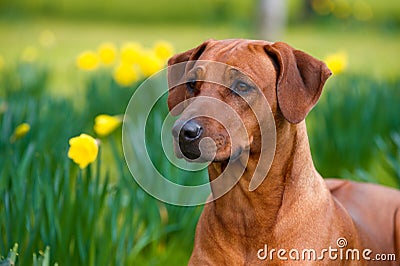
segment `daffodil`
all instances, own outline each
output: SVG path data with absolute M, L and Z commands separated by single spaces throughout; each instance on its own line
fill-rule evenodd
M 312 0 L 311 3 L 312 8 L 319 14 L 322 15 L 327 15 L 331 13 L 334 9 L 335 7 L 335 3 L 331 0 Z
M 173 52 L 173 47 L 169 42 L 163 41 L 159 41 L 155 43 L 153 48 L 155 53 L 159 59 L 160 58 L 163 61 L 165 61 L 170 57 L 173 55 L 174 51 Z
M 134 42 L 126 42 L 128 43 L 124 43 L 121 48 L 121 60 L 123 64 L 134 64 L 140 61 L 141 55 L 143 52 L 143 48 L 140 43 Z
M 112 133 L 117 127 L 119 127 L 122 122 L 122 117 L 120 116 L 112 116 L 104 114 L 100 114 L 102 115 L 98 115 L 95 119 L 94 130 L 96 134 L 103 137 L 108 135 Z
M 353 10 L 355 18 L 361 21 L 367 21 L 373 18 L 373 13 L 372 9 L 369 4 L 365 1 L 361 0 L 356 0 L 354 4 L 354 6 Z
M 337 18 L 341 19 L 345 19 L 352 15 L 352 6 L 350 2 L 346 0 L 335 0 L 334 5 L 332 12 Z
M 138 81 L 139 77 L 138 71 L 136 70 L 135 66 L 127 63 L 122 62 L 114 71 L 113 76 L 114 80 L 120 85 L 123 86 L 127 86 L 132 85 L 134 82 Z
M 346 69 L 348 62 L 347 54 L 343 52 L 339 52 L 337 53 L 331 54 L 326 57 L 325 60 L 324 60 L 328 67 L 334 74 L 338 74 L 342 72 Z
M 32 46 L 27 46 L 23 51 L 21 55 L 21 60 L 24 62 L 31 63 L 37 60 L 38 52 L 36 48 Z
M 68 152 L 68 157 L 74 161 L 82 169 L 86 168 L 88 164 L 92 163 L 96 160 L 98 153 L 98 144 L 96 140 L 89 135 L 85 134 L 81 134 L 80 136 L 74 137 L 69 140 L 69 144 L 70 146 Z
M 140 59 L 139 64 L 141 70 L 145 77 L 148 77 L 161 70 L 164 65 L 162 60 L 159 58 L 157 56 L 153 51 L 144 51 Z
M 103 65 L 108 66 L 112 65 L 115 62 L 117 54 L 117 50 L 116 46 L 112 43 L 104 43 L 99 46 L 98 51 L 100 61 Z
M 84 51 L 78 56 L 77 61 L 77 66 L 81 69 L 87 71 L 91 71 L 97 69 L 97 68 L 99 64 L 99 58 L 97 54 L 92 51 Z
M 13 135 L 10 138 L 10 142 L 14 142 L 19 139 L 25 136 L 30 130 L 30 125 L 27 123 L 23 123 L 19 125 L 15 128 Z

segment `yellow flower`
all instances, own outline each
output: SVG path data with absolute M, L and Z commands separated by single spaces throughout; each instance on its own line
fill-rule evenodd
M 143 48 L 139 43 L 135 42 L 127 42 L 129 43 L 124 43 L 121 48 L 121 59 L 122 63 L 127 64 L 132 64 L 136 63 L 140 61 L 141 55 L 143 52 Z
M 348 0 L 336 0 L 334 3 L 334 7 L 332 11 L 332 12 L 337 18 L 341 19 L 345 19 L 349 17 L 352 13 L 352 8 Z
M 330 13 L 331 13 L 335 6 L 334 2 L 331 0 L 312 0 L 311 3 L 312 8 L 319 14 L 322 15 L 327 15 Z
M 70 146 L 68 152 L 68 157 L 74 161 L 82 169 L 86 168 L 88 164 L 92 163 L 96 160 L 98 153 L 98 144 L 96 140 L 92 137 L 86 134 L 81 134 L 80 136 L 72 138 L 68 141 Z
M 373 12 L 370 6 L 366 1 L 360 0 L 356 0 L 356 1 L 354 4 L 353 11 L 355 18 L 361 21 L 367 21 L 373 18 Z
M 15 128 L 13 135 L 10 138 L 10 142 L 14 142 L 19 139 L 25 136 L 30 130 L 30 125 L 27 123 L 23 123 L 19 125 Z
M 99 57 L 102 64 L 108 66 L 112 65 L 115 61 L 117 53 L 117 50 L 114 44 L 112 43 L 104 43 L 99 46 L 98 51 Z
M 331 54 L 326 57 L 325 60 L 324 60 L 328 67 L 334 74 L 338 74 L 342 72 L 346 69 L 348 61 L 347 54 L 343 52 L 339 52 L 337 53 Z
M 99 63 L 99 59 L 97 55 L 97 54 L 92 51 L 84 51 L 78 56 L 77 61 L 77 65 L 80 69 L 88 71 L 91 71 L 97 69 Z
M 53 32 L 49 30 L 45 30 L 41 32 L 39 38 L 39 43 L 44 47 L 50 47 L 54 45 L 56 40 Z
M 24 62 L 32 63 L 33 62 L 37 59 L 38 53 L 37 49 L 36 48 L 32 46 L 27 46 L 23 51 L 21 55 L 21 60 Z
M 152 51 L 145 51 L 142 55 L 140 59 L 139 64 L 141 70 L 144 75 L 144 76 L 148 77 L 161 70 L 164 65 L 161 59 L 158 58 L 156 54 Z
M 174 54 L 172 45 L 168 42 L 164 41 L 159 41 L 154 44 L 154 49 L 153 47 L 155 54 L 163 61 L 165 61 Z
M 127 86 L 131 85 L 135 82 L 138 81 L 139 77 L 137 71 L 133 65 L 125 63 L 121 63 L 115 70 L 113 74 L 114 79 L 119 85 L 123 86 Z
M 114 131 L 122 122 L 122 117 L 120 116 L 113 116 L 102 114 L 98 115 L 95 119 L 94 130 L 96 134 L 103 137 L 108 135 Z

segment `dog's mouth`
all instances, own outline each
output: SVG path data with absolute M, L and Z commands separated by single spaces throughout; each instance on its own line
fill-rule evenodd
M 221 125 L 209 119 L 194 118 L 187 120 L 178 120 L 175 124 L 172 130 L 172 134 L 174 138 L 174 150 L 177 157 L 182 158 L 190 162 L 212 162 L 235 161 L 242 155 L 244 151 L 248 150 L 250 146 L 251 138 L 250 142 L 242 140 L 239 136 L 235 137 L 229 135 L 226 129 Z
M 201 157 L 201 153 L 198 143 L 196 146 L 196 143 L 189 143 L 179 140 L 178 141 L 179 145 L 179 149 L 184 157 L 190 160 L 195 160 L 200 158 Z
M 221 151 L 215 152 L 215 149 L 211 148 L 206 150 L 197 148 L 199 147 L 186 147 L 184 148 L 180 145 L 178 154 L 176 155 L 180 158 L 183 158 L 190 162 L 218 162 L 231 161 L 233 162 L 239 159 L 245 151 L 249 149 L 248 147 L 242 148 L 244 147 L 238 147 L 231 155 L 230 148 L 227 152 Z
M 201 163 L 208 162 L 213 162 L 236 161 L 244 153 L 242 152 L 249 150 L 249 146 L 244 147 L 240 146 L 236 147 L 232 150 L 229 140 L 224 146 L 217 145 L 221 142 L 221 136 L 217 136 L 219 137 L 216 139 L 209 137 L 204 137 L 199 139 L 195 141 L 190 142 L 184 141 L 178 138 L 174 138 L 174 147 L 175 153 L 178 158 L 182 158 L 190 162 L 197 162 Z
M 220 134 L 210 134 L 210 126 L 207 122 L 197 118 L 198 119 L 191 119 L 184 121 L 177 121 L 172 130 L 172 134 L 174 138 L 174 145 L 175 153 L 178 158 L 182 158 L 192 162 L 207 162 L 223 160 L 229 158 L 224 153 L 230 153 L 230 147 L 228 138 L 223 130 L 214 130 Z M 202 126 L 206 123 L 207 127 Z
M 245 149 L 244 149 L 241 147 L 237 148 L 233 153 L 233 154 L 227 159 L 234 162 L 235 161 L 240 157 Z
M 175 154 L 179 158 L 183 158 L 190 162 L 209 162 L 219 160 L 220 158 L 219 152 L 213 139 L 209 137 L 203 137 L 193 141 L 188 141 L 180 139 L 174 139 Z

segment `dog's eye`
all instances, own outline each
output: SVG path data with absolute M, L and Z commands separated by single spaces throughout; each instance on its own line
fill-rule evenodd
M 192 93 L 196 90 L 196 86 L 197 82 L 195 79 L 192 79 L 186 82 L 186 84 L 187 88 L 190 93 Z
M 244 93 L 250 91 L 252 88 L 253 87 L 248 84 L 242 81 L 235 81 L 233 85 L 232 86 L 232 90 L 237 93 Z

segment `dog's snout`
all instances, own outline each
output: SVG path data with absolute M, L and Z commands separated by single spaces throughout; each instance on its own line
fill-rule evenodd
M 200 124 L 198 123 L 194 120 L 188 120 L 183 126 L 181 132 L 181 136 L 187 140 L 191 140 L 190 141 L 198 139 L 200 137 L 203 130 Z
M 172 134 L 175 139 L 178 139 L 180 131 L 182 127 L 182 123 L 178 123 L 179 122 L 175 123 L 175 124 L 172 129 Z
M 200 123 L 194 119 L 189 120 L 177 121 L 172 129 L 172 133 L 179 146 L 180 152 L 187 158 L 193 160 L 199 158 L 201 154 L 199 147 L 199 142 L 203 134 L 203 129 Z
M 180 121 L 176 123 L 172 129 L 172 134 L 175 139 L 179 139 L 181 141 L 193 141 L 197 139 L 201 136 L 203 132 L 203 128 L 202 127 L 198 122 L 193 119 L 191 119 L 187 121 Z

